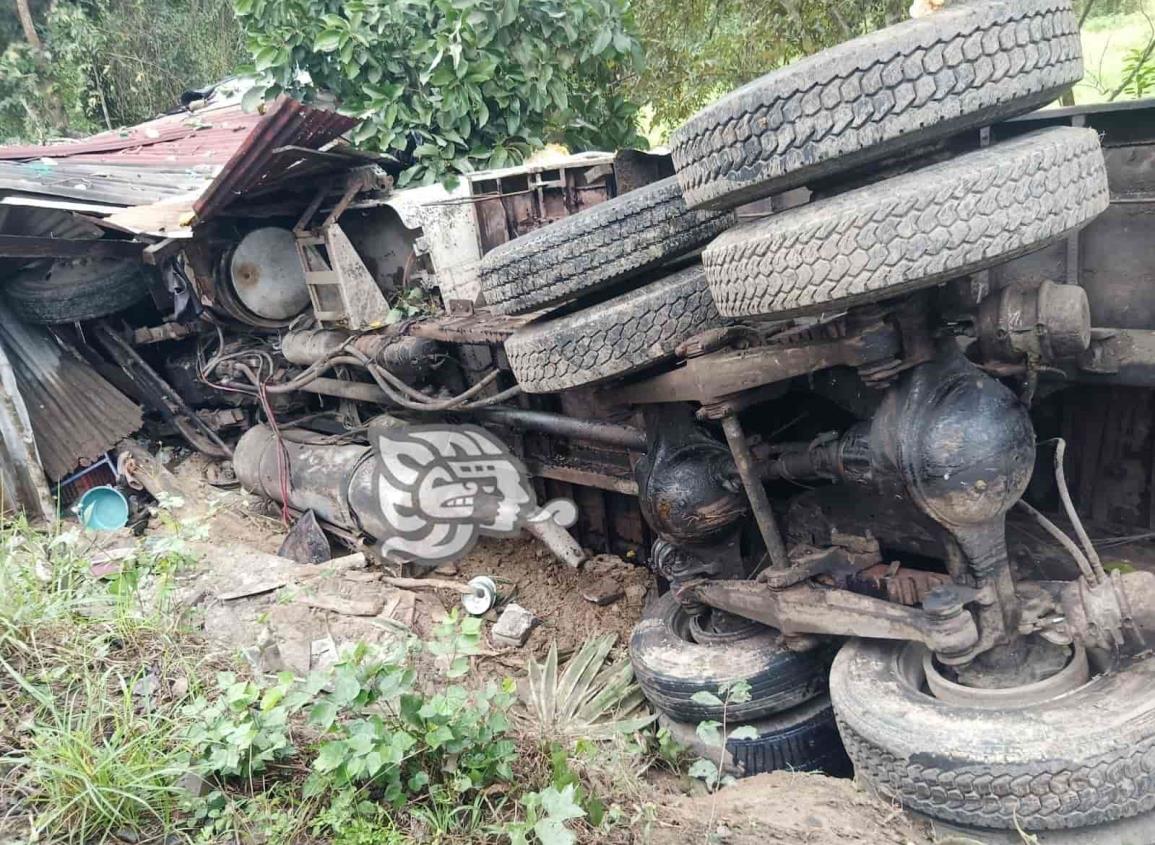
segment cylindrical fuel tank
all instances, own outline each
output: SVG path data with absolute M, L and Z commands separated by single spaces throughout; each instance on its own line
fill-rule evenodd
M 321 519 L 340 527 L 363 532 L 380 541 L 394 533 L 377 513 L 376 462 L 372 447 L 365 445 L 315 444 L 294 441 L 292 432 L 282 439 L 281 447 L 287 466 L 284 479 L 284 495 L 278 460 L 277 438 L 269 426 L 259 425 L 246 432 L 236 446 L 233 461 L 237 477 L 246 489 L 302 511 L 311 510 Z

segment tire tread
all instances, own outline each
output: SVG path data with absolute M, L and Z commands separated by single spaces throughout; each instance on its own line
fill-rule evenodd
M 689 207 L 732 207 L 966 128 L 988 124 L 1044 105 L 1083 77 L 1079 22 L 1068 0 L 998 0 L 985 3 L 966 3 L 924 19 L 908 21 L 830 49 L 750 83 L 695 115 L 674 133 L 671 146 L 675 166 Z
M 687 210 L 676 177 L 669 177 L 614 198 L 499 246 L 482 257 L 480 279 L 485 301 L 496 314 L 525 314 L 557 304 L 630 277 L 703 246 L 736 221 L 732 213 Z

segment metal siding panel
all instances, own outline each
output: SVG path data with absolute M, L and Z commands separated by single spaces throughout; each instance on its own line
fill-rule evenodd
M 44 328 L 21 323 L 0 303 L 0 339 L 9 354 L 17 386 L 27 408 L 44 472 L 49 479 L 55 481 L 69 474 L 81 460 L 95 460 L 142 425 L 141 409 L 117 390 L 69 347 Z

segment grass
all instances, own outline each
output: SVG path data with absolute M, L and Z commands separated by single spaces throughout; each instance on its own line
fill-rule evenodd
M 594 639 L 560 672 L 555 651 L 538 671 L 537 697 L 550 704 L 546 717 L 531 705 L 512 727 L 501 712 L 455 683 L 451 672 L 410 685 L 404 663 L 339 664 L 326 676 L 259 678 L 238 655 L 217 654 L 172 608 L 169 586 L 188 564 L 178 538 L 144 540 L 116 577 L 97 578 L 91 571 L 91 542 L 77 531 L 41 531 L 19 521 L 0 525 L 0 813 L 4 813 L 4 834 L 69 845 L 129 841 L 208 843 L 275 842 L 290 845 L 397 845 L 417 841 L 448 843 L 544 842 L 533 830 L 561 826 L 595 842 L 629 842 L 629 823 L 653 818 L 642 776 L 653 757 L 636 729 L 646 722 L 622 663 L 609 661 L 610 641 Z M 360 734 L 394 712 L 398 683 L 417 704 L 407 772 L 400 801 L 382 793 L 383 780 L 354 776 Z M 213 742 L 227 749 L 276 747 L 256 772 L 225 770 Z M 446 624 L 445 640 L 405 647 L 432 653 L 449 645 L 468 665 L 473 622 Z M 320 759 L 347 746 L 343 757 L 330 763 L 351 774 L 345 781 L 326 774 Z M 550 790 L 582 805 L 555 819 L 558 805 L 539 798 Z M 514 764 L 505 774 L 484 761 L 503 743 Z M 208 793 L 193 795 L 180 783 L 187 774 L 202 778 Z M 199 531 L 161 517 L 167 530 Z M 458 742 L 462 752 L 447 756 L 445 741 Z M 598 731 L 615 739 L 602 743 L 589 738 Z M 385 733 L 382 749 L 396 737 Z
M 29 796 L 28 806 L 33 812 L 32 829 L 54 841 L 84 842 L 105 840 L 109 833 L 171 827 L 182 793 L 177 784 L 184 771 L 179 725 L 163 713 L 141 712 L 127 679 L 109 673 L 84 675 L 68 688 L 55 694 L 28 729 L 24 753 L 7 759 L 20 774 L 19 784 Z M 108 691 L 121 683 L 124 687 L 119 696 L 108 697 Z
M 170 827 L 182 794 L 175 784 L 183 772 L 178 728 L 151 682 L 155 676 L 190 672 L 189 661 L 196 652 L 164 611 L 164 601 L 147 609 L 136 590 L 94 579 L 88 564 L 89 542 L 76 531 L 40 532 L 16 520 L 0 528 L 0 754 L 4 772 L 3 791 L 19 797 L 18 806 L 31 835 L 52 842 L 101 842 L 118 832 Z M 129 562 L 129 568 L 169 572 L 174 560 L 153 557 Z

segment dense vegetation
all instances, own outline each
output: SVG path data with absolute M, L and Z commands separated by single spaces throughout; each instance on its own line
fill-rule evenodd
M 344 109 L 365 119 L 354 140 L 396 156 L 407 168 L 404 181 L 429 181 L 453 173 L 520 162 L 543 143 L 559 142 L 575 150 L 643 144 L 640 132 L 656 140 L 709 100 L 767 70 L 906 16 L 910 0 L 443 0 L 418 4 L 360 0 L 18 0 L 0 7 L 0 140 L 44 140 L 133 124 L 173 108 L 181 91 L 214 83 L 240 71 L 256 82 L 248 101 L 286 91 L 305 98 L 336 97 Z M 1126 38 L 1103 38 L 1109 62 L 1089 57 L 1088 80 L 1079 90 L 1080 100 L 1149 95 L 1155 85 L 1155 28 L 1152 0 L 1077 0 L 1091 31 L 1119 30 Z M 17 10 L 25 6 L 33 31 L 22 25 Z

